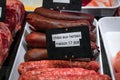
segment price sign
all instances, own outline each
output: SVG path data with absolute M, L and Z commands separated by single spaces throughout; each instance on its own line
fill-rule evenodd
M 46 33 L 47 45 L 48 55 L 50 59 L 64 59 L 77 58 L 81 58 L 82 60 L 82 58 L 86 59 L 85 58 L 90 60 L 92 57 L 91 51 L 90 40 L 89 30 L 87 26 L 80 26 L 76 27 L 66 28 L 48 29 Z
M 0 21 L 4 21 L 5 19 L 5 15 L 6 11 L 5 13 L 6 7 L 6 0 L 0 0 Z
M 69 10 L 76 11 L 80 11 L 81 9 L 82 0 L 43 0 L 43 7 L 52 9 L 57 10 Z

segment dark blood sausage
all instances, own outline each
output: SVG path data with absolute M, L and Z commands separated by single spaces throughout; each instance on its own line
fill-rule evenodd
M 28 50 L 25 54 L 25 61 L 36 61 L 46 59 L 48 59 L 47 50 L 48 49 L 44 49 L 40 48 L 42 49 L 35 48 L 33 49 Z
M 91 23 L 93 23 L 94 19 L 94 16 L 90 14 L 84 13 L 77 13 L 73 12 L 75 13 L 71 12 L 63 12 L 52 10 L 46 8 L 40 7 L 37 8 L 33 11 L 37 14 L 50 18 L 62 20 L 87 20 Z
M 58 20 L 45 17 L 34 13 L 29 13 L 26 17 L 26 21 L 31 25 L 37 30 L 42 31 L 46 31 L 46 29 L 57 28 L 61 28 L 74 27 L 84 25 L 84 26 L 88 26 L 90 31 L 92 28 L 91 24 L 86 20 L 76 20 L 72 21 L 64 20 Z
M 31 32 L 31 33 L 27 35 L 25 39 L 27 43 L 28 48 L 45 48 L 46 46 L 46 37 L 45 33 L 37 32 Z M 98 49 L 98 47 L 95 43 L 94 40 L 95 42 L 95 37 L 96 37 L 93 32 L 90 31 L 90 38 L 92 41 L 91 42 L 92 50 L 97 49 Z
M 24 62 L 19 65 L 18 70 L 20 74 L 24 73 L 24 72 L 36 69 L 43 68 L 72 68 L 70 67 L 77 68 L 85 68 L 86 69 L 98 71 L 99 67 L 99 63 L 95 61 L 86 62 L 72 61 L 72 63 L 69 62 L 71 61 L 63 60 L 42 60 L 40 61 L 34 61 Z
M 34 48 L 37 47 L 46 47 L 46 35 L 44 33 L 38 32 L 32 32 L 26 36 L 25 39 L 27 43 L 27 46 L 30 47 Z
M 41 69 L 37 69 L 35 70 L 29 71 L 23 74 L 19 77 L 19 80 L 30 80 L 28 79 L 35 80 L 111 80 L 109 76 L 107 75 L 103 75 L 99 74 L 92 70 L 88 70 L 81 68 L 45 68 L 43 69 L 42 67 Z

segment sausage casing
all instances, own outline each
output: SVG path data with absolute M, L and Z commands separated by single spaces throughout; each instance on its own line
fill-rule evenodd
M 109 76 L 107 75 L 103 75 L 99 74 L 96 72 L 92 70 L 88 70 L 81 68 L 43 68 L 45 69 L 41 68 L 43 69 L 38 69 L 26 72 L 26 73 L 21 75 L 19 78 L 19 80 L 30 80 L 28 79 L 35 80 L 111 80 Z
M 28 50 L 25 54 L 25 61 L 36 61 L 46 59 L 48 59 L 47 50 L 48 49 L 41 49 L 43 48 L 37 49 L 39 48 L 36 48 Z
M 32 48 L 36 48 L 35 47 L 37 48 L 40 47 L 44 48 L 42 47 L 46 47 L 46 35 L 44 33 L 38 32 L 31 32 L 31 33 L 27 35 L 25 39 L 27 43 L 27 46 Z
M 33 11 L 37 14 L 47 17 L 55 19 L 64 20 L 87 20 L 91 23 L 93 23 L 94 20 L 94 16 L 90 14 L 84 13 L 77 13 L 73 12 L 75 13 L 71 12 L 63 12 L 52 10 L 46 8 L 40 7 L 37 8 Z
M 46 48 L 46 37 L 45 33 L 37 32 L 31 32 L 31 33 L 27 35 L 25 39 L 27 43 L 27 47 L 30 48 Z M 92 50 L 97 49 L 98 49 L 98 47 L 95 42 L 96 38 L 95 40 L 96 37 L 93 32 L 90 32 L 91 45 L 92 49 Z
M 92 28 L 91 23 L 90 25 L 89 21 L 85 20 L 74 20 L 70 21 L 66 20 L 58 20 L 45 17 L 34 13 L 29 13 L 26 17 L 26 21 L 33 26 L 36 30 L 43 31 L 45 32 L 47 29 L 56 28 L 61 28 L 74 27 L 84 25 L 84 26 L 88 26 L 90 31 Z
M 20 74 L 25 73 L 27 71 L 34 70 L 32 69 L 46 68 L 72 68 L 70 67 L 77 68 L 83 68 L 96 71 L 99 69 L 99 63 L 95 61 L 86 62 L 72 61 L 72 63 L 69 62 L 71 61 L 63 60 L 42 60 L 40 61 L 34 61 L 24 62 L 19 65 L 18 70 Z

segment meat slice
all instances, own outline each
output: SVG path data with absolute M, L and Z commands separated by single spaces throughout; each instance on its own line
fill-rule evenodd
M 12 36 L 10 31 L 5 23 L 1 22 L 0 23 L 0 67 L 1 67 L 8 54 L 9 48 L 13 40 L 12 41 Z
M 8 24 L 8 28 L 9 28 L 13 36 L 14 35 L 15 35 L 16 32 L 21 29 L 23 20 L 24 18 L 25 10 L 23 4 L 18 0 L 6 0 L 6 16 L 5 23 Z

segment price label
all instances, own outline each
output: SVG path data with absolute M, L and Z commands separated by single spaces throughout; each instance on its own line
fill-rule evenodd
M 5 20 L 5 16 L 6 4 L 6 0 L 0 0 L 0 21 L 4 21 Z
M 75 58 L 82 58 L 80 59 L 84 58 L 91 59 L 92 57 L 91 51 L 90 40 L 89 30 L 87 26 L 76 26 L 78 27 L 65 28 L 49 29 L 48 29 L 46 33 L 47 45 L 48 57 L 51 59 L 69 59 L 74 57 Z
M 53 0 L 53 3 L 70 3 L 70 0 Z
M 43 0 L 43 7 L 56 10 L 63 10 L 76 11 L 80 11 L 81 9 L 82 0 Z M 48 6 L 48 4 L 49 4 L 49 5 Z
M 56 42 L 55 43 L 55 47 L 57 48 L 58 47 L 69 47 L 80 46 L 80 39 L 82 39 L 82 37 L 81 32 L 72 32 L 68 33 L 54 34 L 52 36 L 52 41 Z

